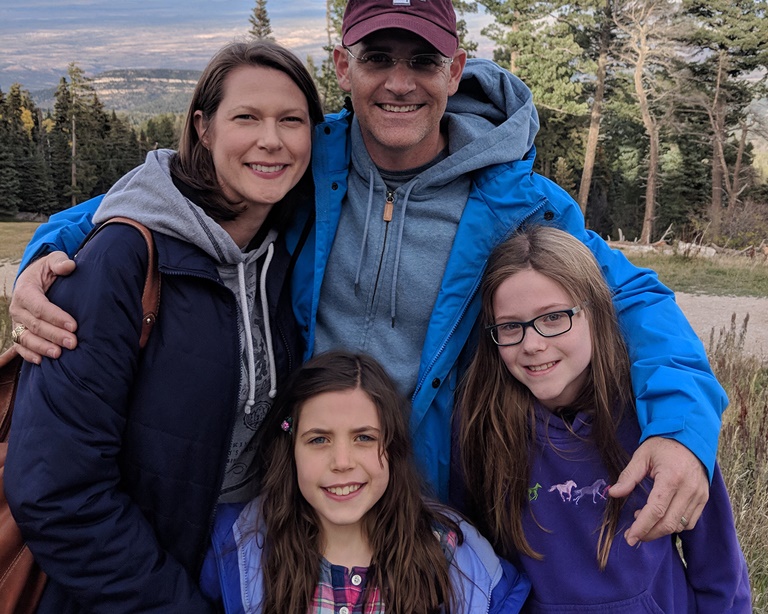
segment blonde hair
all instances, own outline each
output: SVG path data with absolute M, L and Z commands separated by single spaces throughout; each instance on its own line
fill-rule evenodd
M 481 320 L 482 332 L 477 351 L 467 372 L 459 398 L 461 459 L 475 520 L 486 532 L 497 551 L 508 557 L 517 551 L 537 559 L 542 557 L 532 549 L 524 534 L 522 519 L 527 500 L 530 474 L 529 453 L 535 428 L 534 398 L 529 389 L 510 374 L 485 327 L 494 323 L 493 298 L 500 285 L 511 276 L 526 269 L 532 269 L 559 283 L 576 305 L 585 305 L 584 315 L 589 318 L 593 353 L 590 365 L 590 376 L 571 409 L 592 414 L 592 437 L 612 481 L 616 481 L 628 457 L 618 441 L 616 429 L 624 409 L 633 407 L 628 355 L 618 325 L 610 291 L 596 261 L 587 247 L 571 235 L 555 228 L 536 226 L 521 231 L 497 247 L 491 255 L 481 287 L 482 303 Z M 618 522 L 623 501 L 610 498 L 600 531 L 597 557 L 602 570 L 605 566 Z

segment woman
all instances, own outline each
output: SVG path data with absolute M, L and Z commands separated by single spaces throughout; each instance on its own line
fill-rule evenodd
M 120 215 L 139 220 L 153 231 L 162 283 L 160 314 L 145 349 L 139 352 L 141 293 L 146 275 L 147 247 L 139 232 L 125 225 L 112 224 L 90 240 L 78 255 L 77 273 L 54 284 L 49 296 L 79 319 L 80 344 L 58 360 L 25 367 L 15 412 L 5 477 L 8 500 L 31 550 L 50 579 L 39 612 L 206 612 L 214 609 L 198 590 L 198 578 L 218 502 L 245 501 L 252 497 L 253 437 L 269 408 L 279 382 L 302 358 L 285 279 L 290 264 L 279 234 L 298 202 L 312 203 L 309 167 L 312 126 L 323 118 L 313 81 L 296 57 L 276 44 L 260 42 L 230 44 L 218 53 L 203 72 L 190 105 L 178 153 L 157 150 L 109 191 L 94 219 L 98 223 Z

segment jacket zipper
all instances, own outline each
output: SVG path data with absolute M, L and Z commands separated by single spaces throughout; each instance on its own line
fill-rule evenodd
M 428 375 L 443 352 L 455 331 L 467 312 L 468 308 L 479 289 L 480 284 L 482 277 L 482 273 L 475 282 L 472 292 L 464 303 L 459 316 L 452 326 L 448 334 L 430 362 L 422 377 L 418 382 L 412 397 L 412 405 L 415 400 L 423 385 L 426 380 Z M 528 216 L 517 225 L 514 231 L 510 231 L 505 237 L 510 236 L 524 225 L 528 219 L 532 218 L 544 205 L 543 201 L 532 210 Z
M 373 290 L 370 307 L 372 310 L 377 292 L 378 285 L 384 262 L 384 255 L 386 250 L 389 226 L 393 218 L 395 196 L 393 191 L 387 189 L 382 219 L 385 223 L 384 241 L 382 246 L 379 263 Z
M 428 375 L 443 352 L 468 310 L 469 306 L 477 293 L 479 289 L 481 277 L 475 281 L 472 291 L 463 305 L 459 316 L 454 323 L 440 347 L 433 357 L 419 382 L 418 382 L 412 397 L 412 403 L 416 399 Z

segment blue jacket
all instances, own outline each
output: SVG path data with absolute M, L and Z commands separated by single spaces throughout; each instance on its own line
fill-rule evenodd
M 5 489 L 13 513 L 37 561 L 51 578 L 39 612 L 209 612 L 213 608 L 198 590 L 198 578 L 207 547 L 223 477 L 238 400 L 241 351 L 237 328 L 237 300 L 221 281 L 213 261 L 198 248 L 177 239 L 154 233 L 161 279 L 160 313 L 145 348 L 140 353 L 141 294 L 146 274 L 146 244 L 138 232 L 126 226 L 112 225 L 95 236 L 77 255 L 78 268 L 71 277 L 55 282 L 49 296 L 78 319 L 79 346 L 56 361 L 44 360 L 41 366 L 26 365 L 22 373 L 5 469 Z M 278 248 L 268 280 L 277 372 L 285 376 L 298 362 L 303 349 L 288 305 L 278 305 L 287 266 L 287 251 Z
M 586 231 L 579 207 L 567 193 L 552 182 L 532 172 L 535 155 L 533 146 L 520 160 L 488 166 L 473 173 L 470 194 L 460 222 L 423 345 L 416 388 L 412 398 L 411 426 L 418 462 L 441 499 L 447 500 L 450 465 L 450 424 L 456 387 L 470 358 L 478 332 L 476 324 L 480 309 L 479 284 L 488 256 L 494 247 L 523 224 L 553 224 L 577 236 L 592 249 L 615 295 L 615 307 L 628 342 L 642 440 L 654 435 L 674 438 L 693 452 L 704 464 L 711 478 L 716 454 L 721 415 L 727 403 L 726 395 L 712 374 L 704 348 L 674 301 L 674 296 L 651 271 L 633 266 L 620 252 L 611 249 L 594 232 Z M 316 127 L 313 148 L 313 172 L 316 190 L 315 210 L 300 211 L 285 239 L 290 252 L 294 250 L 312 213 L 316 216 L 292 277 L 294 311 L 305 337 L 308 357 L 313 353 L 316 316 L 325 269 L 336 231 L 346 190 L 350 157 L 349 112 L 329 115 L 324 123 Z M 36 234 L 25 253 L 22 267 L 35 255 L 56 249 L 70 251 L 90 225 L 90 218 L 99 201 L 95 199 L 54 216 Z
M 222 506 L 217 515 L 212 542 L 201 576 L 201 590 L 213 600 L 223 602 L 226 614 L 260 614 L 264 590 L 260 567 L 265 539 L 264 527 L 259 518 L 259 499 L 245 505 L 239 504 Z M 462 605 L 457 614 L 484 612 L 488 614 L 513 614 L 520 611 L 530 589 L 530 582 L 508 562 L 497 557 L 489 543 L 468 523 L 460 520 L 459 525 L 465 541 L 455 549 L 450 575 L 462 598 Z

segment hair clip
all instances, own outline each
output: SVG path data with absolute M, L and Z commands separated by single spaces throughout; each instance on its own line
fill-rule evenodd
M 292 434 L 292 417 L 287 417 L 281 422 L 280 427 L 283 431 L 289 434 Z

